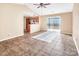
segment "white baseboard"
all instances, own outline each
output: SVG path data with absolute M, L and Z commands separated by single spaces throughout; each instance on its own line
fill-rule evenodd
M 75 38 L 73 38 L 73 40 L 75 44 L 78 54 L 79 56 L 79 50 L 77 44 L 75 40 Z
M 0 42 L 3 41 L 11 39 L 17 37 L 25 35 L 23 34 L 15 36 L 14 36 L 3 39 L 0 40 Z
M 72 35 L 72 33 L 68 33 L 62 32 L 60 33 Z

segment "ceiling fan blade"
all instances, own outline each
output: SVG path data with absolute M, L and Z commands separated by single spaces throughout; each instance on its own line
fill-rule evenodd
M 43 5 L 50 5 L 50 3 L 46 3 Z
M 40 5 L 38 4 L 32 4 L 35 5 Z
M 38 8 L 42 7 L 40 6 L 36 7 Z

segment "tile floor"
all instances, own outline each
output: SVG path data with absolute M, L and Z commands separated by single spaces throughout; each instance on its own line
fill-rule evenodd
M 37 40 L 30 38 L 34 35 L 36 35 L 42 32 L 36 32 L 38 33 L 31 34 L 27 33 L 23 36 L 18 37 L 4 41 L 0 42 L 0 56 L 77 56 L 78 55 L 75 45 L 71 36 L 66 35 L 62 34 L 58 37 L 54 38 L 56 39 L 54 40 L 50 43 L 38 40 Z

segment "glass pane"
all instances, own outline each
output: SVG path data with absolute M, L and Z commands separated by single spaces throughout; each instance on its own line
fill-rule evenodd
M 61 22 L 61 18 L 57 16 L 53 17 L 49 17 L 48 20 L 48 26 L 49 28 L 53 28 L 56 29 L 54 28 L 59 29 L 60 24 Z

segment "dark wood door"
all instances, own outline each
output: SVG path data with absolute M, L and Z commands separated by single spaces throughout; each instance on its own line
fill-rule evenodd
M 30 34 L 30 17 L 26 17 L 26 32 L 29 32 Z

